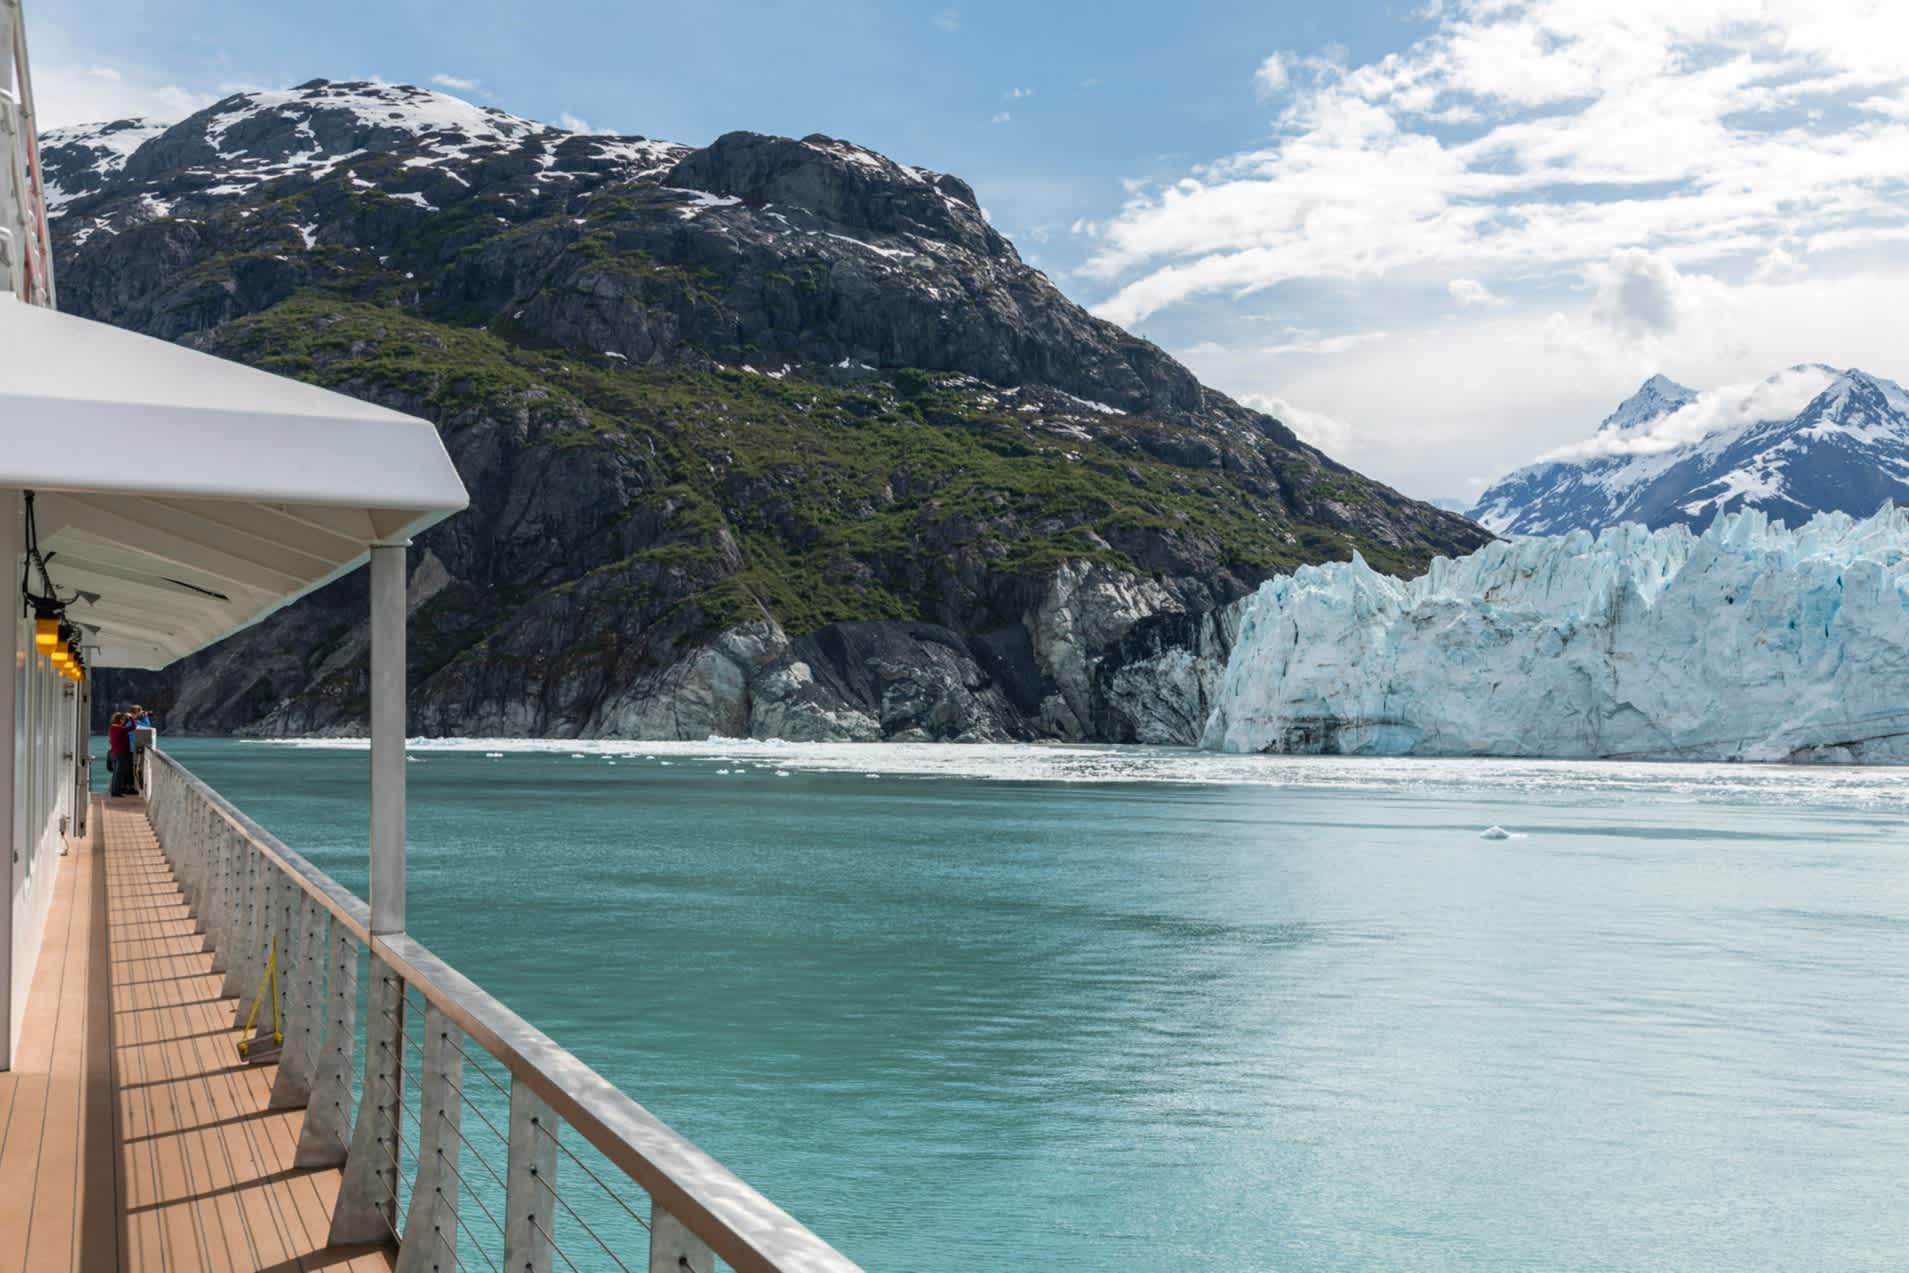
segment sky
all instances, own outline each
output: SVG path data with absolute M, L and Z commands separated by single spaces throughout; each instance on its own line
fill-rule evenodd
M 1583 437 L 1646 377 L 1659 371 L 1698 389 L 1750 383 L 1797 363 L 1821 362 L 1909 380 L 1909 58 L 1909 3 L 1853 0 L 1416 0 L 1410 3 L 1160 0 L 807 0 L 797 3 L 464 0 L 459 6 L 399 1 L 27 0 L 36 94 L 44 126 L 138 115 L 176 119 L 233 91 L 335 77 L 425 84 L 550 124 L 703 143 L 731 129 L 840 136 L 970 181 L 994 224 L 1075 300 L 1170 350 L 1214 387 L 1276 414 L 1337 458 L 1419 497 L 1471 501 L 1496 476 Z

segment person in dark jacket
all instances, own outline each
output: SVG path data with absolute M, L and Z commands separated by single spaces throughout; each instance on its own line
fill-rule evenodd
M 116 712 L 112 716 L 108 732 L 108 766 L 111 777 L 109 796 L 121 797 L 133 794 L 134 787 L 132 767 L 133 763 L 131 731 L 126 712 Z
M 132 789 L 128 794 L 145 794 L 145 760 L 146 740 L 140 735 L 139 730 L 153 728 L 151 717 L 143 706 L 134 704 L 126 712 L 129 743 L 131 753 L 130 768 Z

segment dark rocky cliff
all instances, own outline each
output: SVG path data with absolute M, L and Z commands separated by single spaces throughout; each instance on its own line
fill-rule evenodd
M 285 92 L 238 95 L 169 128 L 135 122 L 47 136 L 44 162 L 59 193 L 57 272 L 63 307 L 341 390 L 435 420 L 473 495 L 470 510 L 423 536 L 413 553 L 413 729 L 426 734 L 1165 739 L 1186 707 L 1148 702 L 1149 668 L 1183 641 L 1223 658 L 1226 627 L 1211 616 L 1271 573 L 1359 552 L 1401 573 L 1484 542 L 1479 528 L 1365 479 L 1302 443 L 1280 423 L 1205 388 L 1167 354 L 1074 306 L 987 223 L 967 185 L 834 139 L 728 134 L 707 147 L 564 133 L 422 89 L 320 81 Z M 173 731 L 354 732 L 363 729 L 363 579 L 347 578 L 157 678 L 121 677 L 100 696 L 158 702 Z

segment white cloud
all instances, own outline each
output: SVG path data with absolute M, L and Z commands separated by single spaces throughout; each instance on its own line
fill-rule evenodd
M 1459 277 L 1449 281 L 1447 288 L 1449 295 L 1463 307 L 1502 305 L 1504 301 L 1478 280 L 1467 277 Z
M 1590 277 L 1596 288 L 1595 317 L 1619 333 L 1636 338 L 1665 333 L 1674 328 L 1679 318 L 1683 280 L 1676 268 L 1665 259 L 1632 248 L 1617 254 L 1610 262 L 1592 267 Z
M 1028 88 L 1012 88 L 1004 93 L 1004 97 L 1011 100 L 1027 98 L 1034 95 L 1035 90 Z
M 439 86 L 455 90 L 476 92 L 481 90 L 481 83 L 476 80 L 443 73 L 435 73 L 430 78 L 432 83 Z
M 1265 58 L 1255 73 L 1255 87 L 1262 98 L 1270 98 L 1282 92 L 1289 86 L 1291 69 L 1294 59 L 1289 52 L 1279 51 Z
M 1003 124 L 1011 121 L 1011 114 L 1006 111 L 999 111 L 992 116 L 990 122 L 994 124 Z
M 1178 352 L 1178 356 L 1189 362 L 1265 358 L 1300 355 L 1327 355 L 1338 354 L 1385 340 L 1388 334 L 1383 330 L 1364 330 L 1327 334 L 1315 329 L 1285 326 L 1271 343 L 1251 343 L 1232 348 L 1214 340 L 1204 340 Z
M 1365 330 L 1324 335 L 1315 330 L 1288 327 L 1283 334 L 1285 338 L 1272 344 L 1260 346 L 1258 353 L 1267 356 L 1294 354 L 1336 354 L 1384 340 L 1387 332 L 1380 330 Z
M 598 132 L 584 119 L 572 113 L 566 111 L 561 113 L 558 118 L 558 126 L 566 131 L 582 134 Z
M 960 25 L 960 14 L 957 9 L 949 8 L 939 12 L 930 19 L 932 25 L 945 32 L 952 32 L 958 29 Z
M 139 116 L 174 123 L 218 100 L 213 94 L 190 90 L 142 68 L 69 63 L 48 59 L 35 62 L 33 80 L 36 110 L 42 128 L 103 122 Z
M 1894 241 L 1909 219 L 1909 76 L 1892 53 L 1909 40 L 1909 7 L 1862 0 L 1768 0 L 1750 13 L 1733 0 L 1604 0 L 1470 0 L 1445 6 L 1436 33 L 1407 49 L 1362 66 L 1280 52 L 1260 64 L 1255 86 L 1283 100 L 1268 144 L 1198 166 L 1170 185 L 1148 184 L 1109 223 L 1087 272 L 1115 288 L 1099 312 L 1126 323 L 1205 294 L 1238 296 L 1297 280 L 1363 284 L 1418 271 L 1473 278 L 1487 288 L 1536 272 L 1579 276 L 1632 250 L 1684 271 L 1750 265 L 1783 237 L 1812 236 L 1840 251 Z
M 1793 418 L 1828 386 L 1836 373 L 1819 365 L 1790 367 L 1760 381 L 1735 384 L 1700 392 L 1697 399 L 1638 430 L 1622 433 L 1600 433 L 1584 441 L 1559 447 L 1538 457 L 1542 460 L 1565 460 L 1608 456 L 1658 454 L 1696 442 L 1716 433 L 1759 422 Z
M 1352 429 L 1345 422 L 1327 414 L 1298 407 L 1282 398 L 1266 395 L 1248 395 L 1241 400 L 1248 406 L 1273 416 L 1289 427 L 1303 441 L 1337 458 L 1342 456 L 1352 444 Z

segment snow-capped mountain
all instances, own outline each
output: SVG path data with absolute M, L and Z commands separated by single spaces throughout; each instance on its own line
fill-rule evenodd
M 314 80 L 295 88 L 237 93 L 173 125 L 140 118 L 46 131 L 40 139 L 49 210 L 70 215 L 81 224 L 68 232 L 79 242 L 97 231 L 119 232 L 129 222 L 210 212 L 277 181 L 325 178 L 360 160 L 379 169 L 374 180 L 352 174 L 353 182 L 433 210 L 450 195 L 473 190 L 480 168 L 491 181 L 527 174 L 536 187 L 586 189 L 607 179 L 628 180 L 660 173 L 692 151 L 689 146 L 637 137 L 572 133 L 429 89 L 379 82 Z M 108 215 L 89 217 L 90 198 L 110 189 L 115 198 Z M 130 210 L 124 197 L 130 186 L 140 195 Z M 386 172 L 395 157 L 400 170 Z
M 1184 664 L 1186 641 L 1221 649 L 1225 633 L 1206 617 L 1278 570 L 1354 552 L 1404 574 L 1479 545 L 1485 532 L 1345 470 L 1278 423 L 1207 388 L 1163 351 L 1078 308 L 989 222 L 969 185 L 837 138 L 732 132 L 699 147 L 550 127 L 422 87 L 316 80 L 294 88 L 237 94 L 167 126 L 131 119 L 42 137 L 61 308 L 351 393 L 440 423 L 473 507 L 420 537 L 416 633 L 432 633 L 413 685 L 414 724 L 432 733 L 1131 739 L 1163 718 L 1184 736 L 1199 725 L 1174 703 L 1156 712 L 1143 668 Z M 364 609 L 345 588 L 313 595 L 185 666 L 173 681 L 120 682 L 98 700 L 159 701 L 181 732 L 347 730 L 363 699 L 343 686 L 335 652 Z
M 1628 434 L 1694 401 L 1698 395 L 1696 391 L 1658 374 L 1651 377 L 1629 398 L 1601 422 L 1598 432 Z
M 1605 419 L 1589 440 L 1553 453 L 1491 485 L 1469 515 L 1501 535 L 1543 535 L 1636 522 L 1654 528 L 1681 523 L 1701 528 L 1723 513 L 1752 508 L 1793 526 L 1819 512 L 1838 511 L 1865 517 L 1887 501 L 1909 502 L 1909 394 L 1893 382 L 1857 370 L 1810 364 L 1792 367 L 1758 383 L 1699 392 L 1655 375 Z

